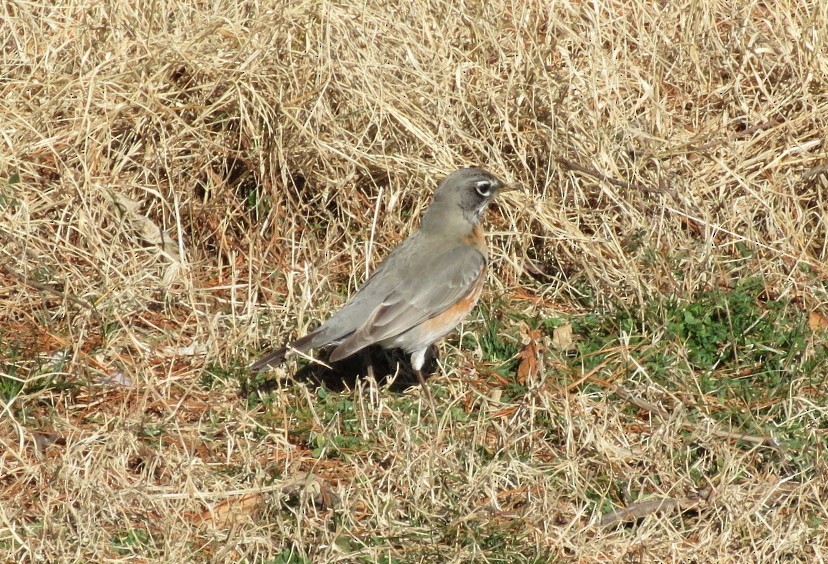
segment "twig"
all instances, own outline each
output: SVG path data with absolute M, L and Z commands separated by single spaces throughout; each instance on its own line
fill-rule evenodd
M 750 442 L 756 444 L 764 445 L 772 448 L 780 452 L 784 452 L 782 448 L 773 437 L 752 435 L 736 432 L 713 429 L 712 434 L 716 436 L 730 440 Z M 634 395 L 623 387 L 616 385 L 613 389 L 614 393 L 629 403 L 635 406 L 655 414 L 664 419 L 669 418 L 669 413 L 662 408 L 638 397 Z M 689 423 L 683 423 L 682 428 L 686 430 L 697 430 L 695 426 Z
M 82 299 L 65 293 L 49 285 L 41 283 L 15 271 L 9 266 L 0 264 L 0 270 L 19 281 L 21 283 L 41 291 L 52 294 L 64 300 L 69 301 L 77 305 L 87 308 L 92 311 L 96 311 L 94 305 Z
M 682 498 L 662 498 L 633 503 L 623 508 L 619 508 L 604 515 L 597 525 L 603 527 L 610 527 L 625 522 L 634 522 L 653 514 L 670 512 L 676 510 L 685 511 L 695 508 L 712 497 L 713 491 L 707 488 L 691 496 Z
M 761 131 L 767 130 L 784 123 L 785 119 L 781 116 L 777 116 L 769 120 L 749 127 L 742 131 L 733 133 L 708 142 L 697 147 L 689 146 L 697 152 L 705 152 L 715 147 L 732 141 L 735 139 L 743 139 Z
M 632 183 L 619 180 L 611 177 L 597 170 L 561 157 L 555 157 L 555 161 L 568 169 L 577 171 L 593 177 L 617 187 L 629 190 L 636 190 L 651 194 L 656 193 L 660 194 L 665 192 L 664 188 L 655 189 L 647 187 L 639 183 Z
M 774 247 L 746 237 L 716 224 L 708 222 L 700 218 L 673 208 L 669 206 L 665 206 L 665 210 L 685 218 L 702 226 L 717 232 L 721 232 L 735 238 L 740 241 L 748 243 L 772 252 L 780 256 L 786 257 L 795 261 L 799 264 L 804 264 L 809 266 L 820 272 L 824 269 L 824 265 L 818 264 L 802 257 L 791 254 Z
M 629 403 L 635 406 L 666 419 L 669 415 L 667 411 L 656 405 L 643 399 L 633 395 L 631 392 L 616 384 L 612 391 L 617 395 Z
M 802 175 L 802 181 L 808 181 L 828 172 L 828 163 L 824 163 L 814 167 L 807 171 Z

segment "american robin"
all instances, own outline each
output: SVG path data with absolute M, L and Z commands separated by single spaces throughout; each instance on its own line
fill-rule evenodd
M 425 383 L 421 372 L 426 352 L 431 345 L 452 331 L 474 307 L 484 286 L 488 256 L 487 248 L 480 222 L 482 214 L 498 192 L 504 190 L 504 184 L 492 174 L 478 168 L 464 168 L 451 174 L 442 181 L 422 219 L 420 227 L 385 258 L 352 298 L 335 314 L 315 330 L 280 349 L 269 352 L 253 363 L 250 368 L 259 372 L 283 361 L 287 352 L 294 350 L 304 353 L 315 348 L 333 348 L 329 361 L 336 362 L 376 343 L 386 349 L 400 348 L 411 355 L 410 360 L 420 382 Z

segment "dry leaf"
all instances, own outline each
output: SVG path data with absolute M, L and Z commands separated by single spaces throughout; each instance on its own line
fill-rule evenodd
M 96 383 L 101 385 L 117 387 L 133 387 L 134 383 L 133 379 L 122 371 L 116 370 L 107 375 L 104 374 L 97 376 Z
M 574 348 L 573 330 L 571 324 L 567 323 L 554 329 L 552 336 L 552 346 L 559 350 L 566 352 Z
M 809 315 L 808 324 L 809 328 L 814 332 L 819 331 L 828 330 L 828 317 L 817 311 L 812 311 Z
M 310 472 L 306 473 L 302 473 L 292 479 L 289 479 L 282 488 L 282 493 L 291 498 L 305 499 L 309 498 L 316 506 L 324 509 L 335 508 L 339 506 L 340 502 L 340 498 L 333 490 L 329 482 L 322 478 Z
M 204 511 L 193 520 L 196 525 L 210 522 L 219 528 L 225 528 L 237 523 L 251 516 L 258 508 L 262 500 L 262 496 L 258 493 L 254 493 L 238 498 L 233 498 L 225 500 L 213 508 Z
M 538 367 L 540 354 L 540 348 L 539 341 L 541 337 L 539 330 L 529 330 L 524 333 L 524 347 L 519 356 L 520 360 L 517 371 L 517 380 L 521 385 L 525 385 L 527 381 L 534 377 L 539 371 Z
M 126 222 L 134 229 L 144 242 L 161 248 L 174 264 L 181 261 L 178 247 L 162 228 L 151 219 L 140 212 L 140 203 L 119 193 L 113 193 L 112 196 L 114 205 L 121 213 Z

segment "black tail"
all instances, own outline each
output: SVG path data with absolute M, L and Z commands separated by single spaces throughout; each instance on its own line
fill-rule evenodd
M 320 335 L 315 331 L 290 343 L 286 346 L 269 352 L 265 354 L 249 366 L 250 370 L 257 372 L 261 372 L 275 366 L 282 364 L 284 361 L 288 352 L 292 350 L 296 350 L 304 353 L 319 346 L 324 347 L 328 343 L 316 343 L 314 339 Z
M 250 365 L 250 370 L 257 372 L 261 372 L 275 366 L 283 363 L 288 349 L 285 347 L 267 353 Z

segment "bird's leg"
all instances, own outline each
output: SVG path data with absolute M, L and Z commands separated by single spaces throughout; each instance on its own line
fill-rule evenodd
M 374 373 L 373 360 L 369 348 L 365 348 L 363 351 L 363 359 L 365 364 L 366 370 L 366 376 L 370 379 L 374 379 Z
M 419 382 L 422 388 L 428 402 L 432 416 L 435 422 L 439 421 L 438 420 L 436 412 L 435 403 L 432 395 L 427 385 L 421 369 L 416 369 L 415 371 Z
M 418 380 L 429 403 L 430 411 L 436 423 L 438 421 L 436 411 L 434 400 L 429 388 L 427 386 L 422 371 L 422 369 L 425 363 L 425 357 L 427 350 L 427 348 L 413 352 L 411 356 L 411 365 L 415 372 Z

